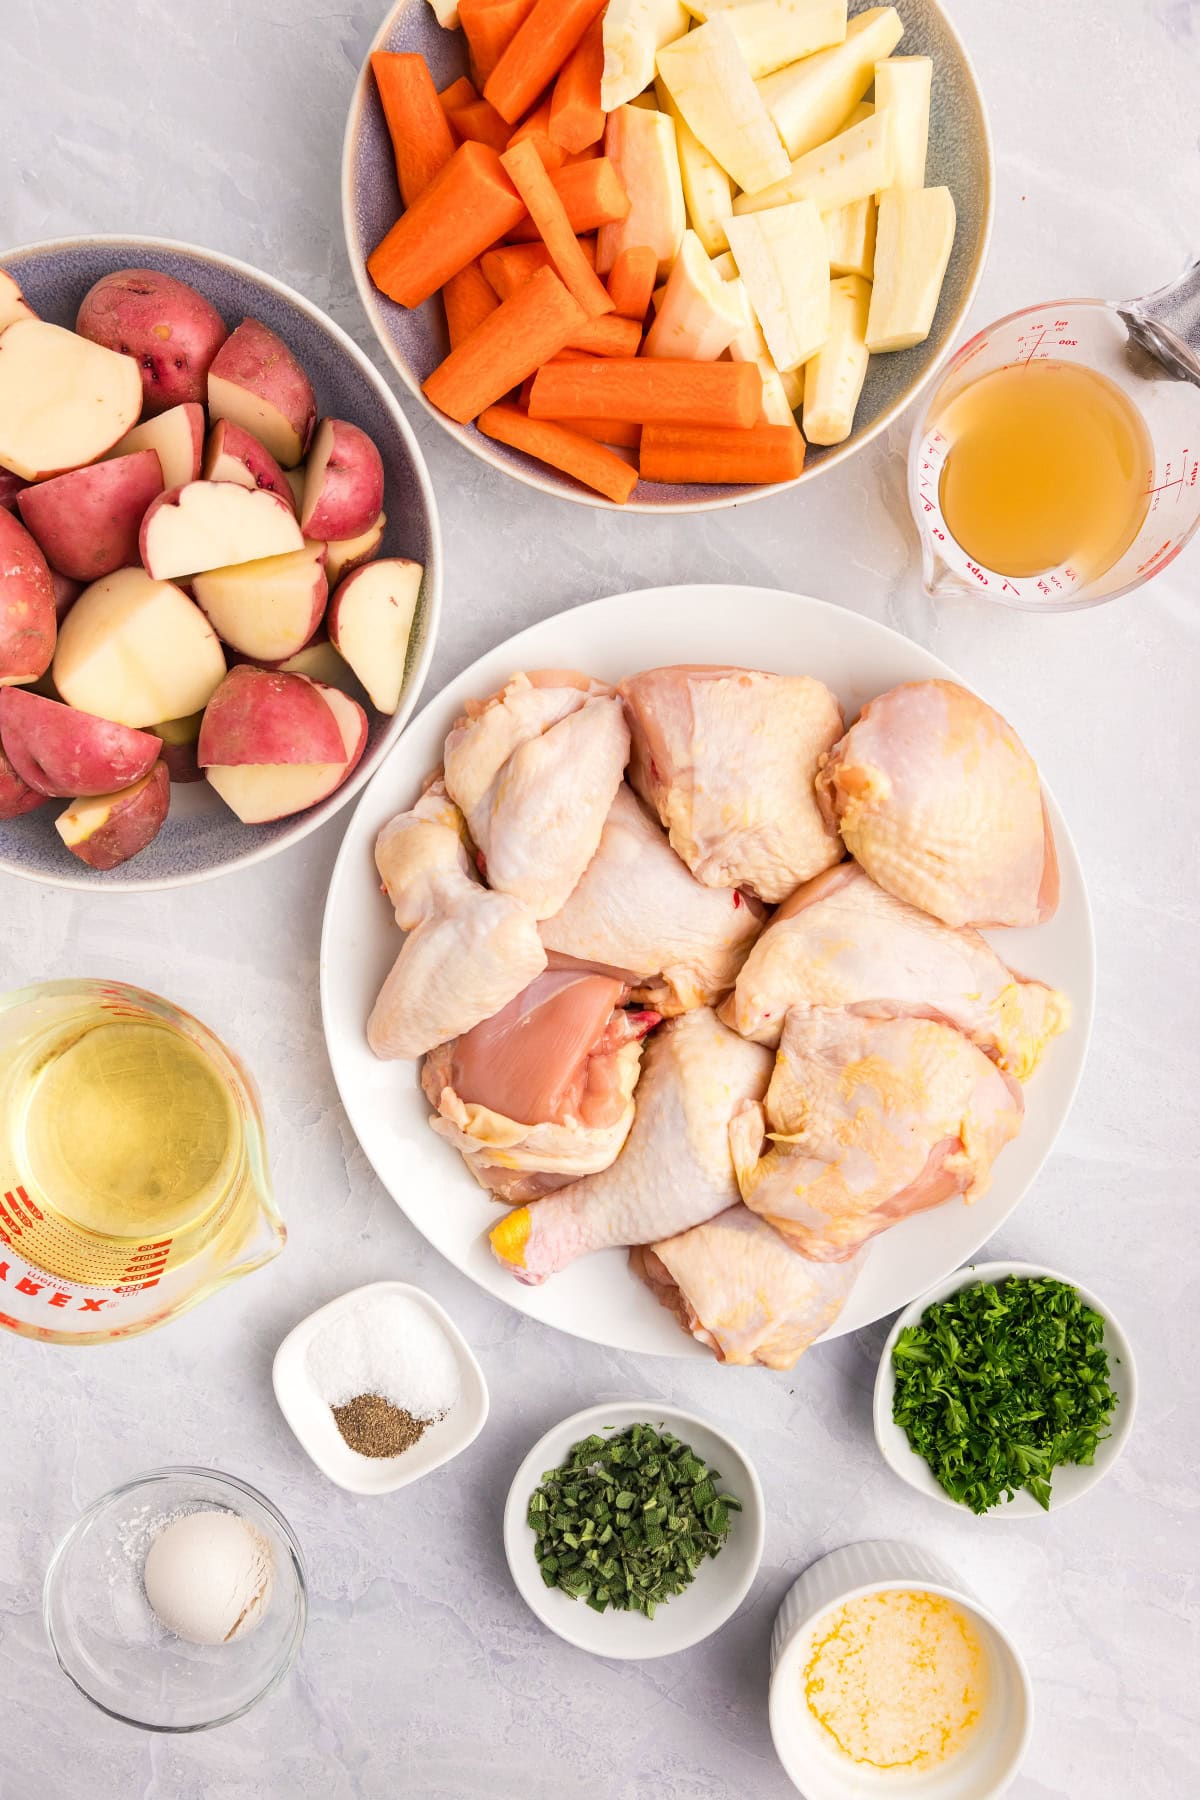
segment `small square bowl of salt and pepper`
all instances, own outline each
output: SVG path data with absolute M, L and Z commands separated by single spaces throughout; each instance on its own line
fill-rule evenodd
M 483 1373 L 468 1344 L 443 1308 L 425 1291 L 400 1281 L 380 1281 L 343 1294 L 302 1320 L 281 1343 L 273 1363 L 273 1390 L 286 1420 L 309 1457 L 330 1480 L 350 1492 L 371 1496 L 394 1491 L 448 1463 L 475 1440 L 487 1419 L 490 1399 Z

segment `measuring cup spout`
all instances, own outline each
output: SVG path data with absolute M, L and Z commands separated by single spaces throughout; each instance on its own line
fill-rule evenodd
M 1116 310 L 1126 325 L 1133 341 L 1149 352 L 1173 378 L 1186 380 L 1200 387 L 1200 258 L 1193 261 L 1178 279 L 1147 295 L 1117 304 Z

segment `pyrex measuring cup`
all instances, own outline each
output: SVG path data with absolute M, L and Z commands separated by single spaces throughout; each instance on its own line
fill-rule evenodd
M 935 599 L 969 592 L 1027 610 L 1068 610 L 1093 605 L 1131 591 L 1168 565 L 1190 539 L 1200 519 L 1200 261 L 1177 282 L 1142 299 L 1121 303 L 1089 299 L 1051 302 L 1006 316 L 975 336 L 954 357 L 915 426 L 908 461 L 909 497 L 921 541 L 925 589 Z M 981 565 L 953 538 L 940 499 L 941 476 L 953 441 L 939 426 L 955 398 L 985 374 L 1051 360 L 1085 366 L 1115 384 L 1130 400 L 1144 423 L 1151 458 L 1145 470 L 1146 512 L 1129 547 L 1106 570 L 1089 572 L 1068 561 L 1033 575 L 1019 577 Z
M 122 983 L 78 980 L 47 983 L 0 996 L 0 1324 L 32 1338 L 77 1345 L 117 1339 L 150 1329 L 278 1255 L 287 1234 L 272 1199 L 258 1098 L 247 1072 L 206 1027 L 162 998 Z

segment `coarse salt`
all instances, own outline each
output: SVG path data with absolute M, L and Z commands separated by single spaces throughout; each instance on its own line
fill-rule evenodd
M 368 1298 L 338 1314 L 316 1333 L 307 1351 L 307 1371 L 319 1394 L 332 1407 L 339 1407 L 364 1394 L 376 1394 L 418 1419 L 433 1420 L 446 1415 L 459 1399 L 460 1381 L 456 1355 L 442 1328 L 423 1306 L 407 1297 L 395 1294 Z

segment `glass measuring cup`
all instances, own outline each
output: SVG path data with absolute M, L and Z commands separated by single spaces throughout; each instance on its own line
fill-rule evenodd
M 1200 525 L 1200 262 L 1196 262 L 1179 281 L 1141 299 L 1120 303 L 1092 299 L 1053 301 L 1010 314 L 977 334 L 955 355 L 915 425 L 908 458 L 909 499 L 920 538 L 925 590 L 935 600 L 970 593 L 1027 610 L 1064 611 L 1094 605 L 1131 591 L 1168 566 Z M 1145 514 L 1130 544 L 1105 570 L 1088 570 L 1068 561 L 1031 575 L 1006 574 L 974 560 L 952 534 L 942 506 L 940 482 L 954 439 L 943 426 L 952 403 L 984 375 L 1050 361 L 1081 366 L 1114 383 L 1140 416 L 1148 449 L 1144 478 Z
M 32 1338 L 77 1345 L 118 1339 L 150 1329 L 275 1257 L 287 1235 L 272 1197 L 258 1095 L 246 1070 L 202 1023 L 158 996 L 117 982 L 69 979 L 25 988 L 0 997 L 0 1324 Z

